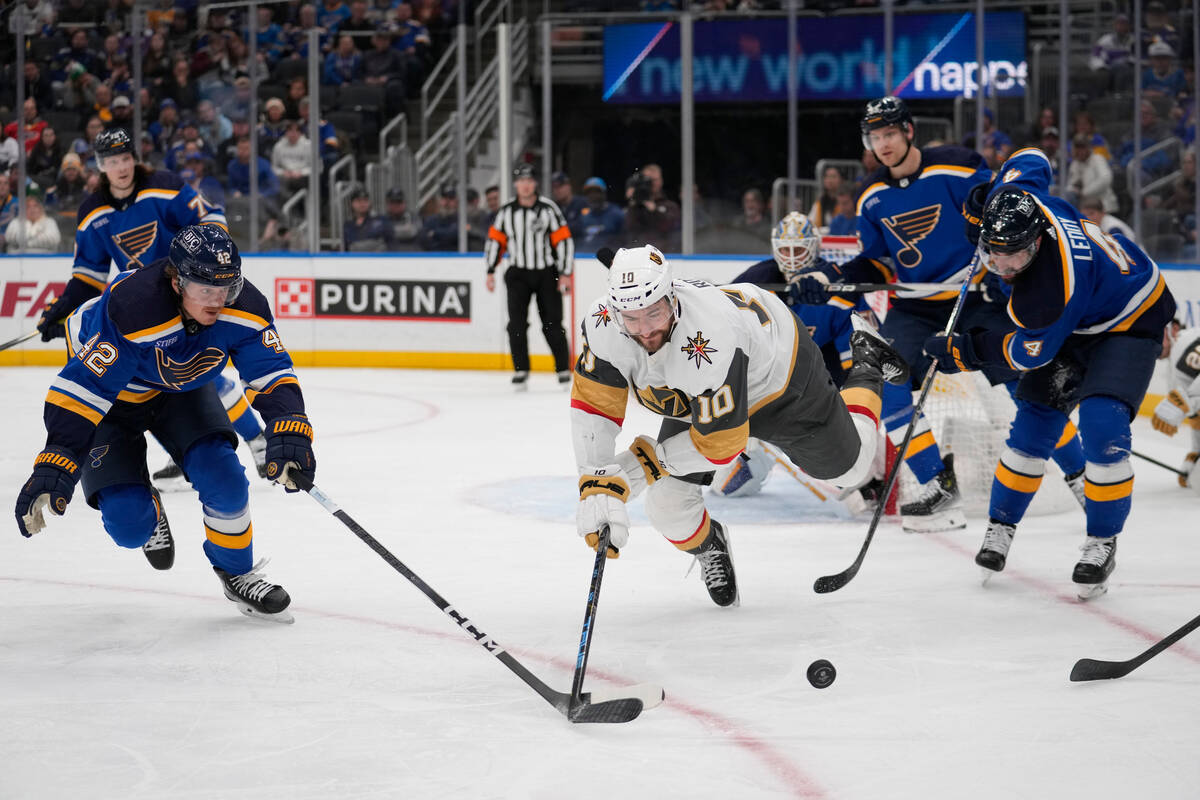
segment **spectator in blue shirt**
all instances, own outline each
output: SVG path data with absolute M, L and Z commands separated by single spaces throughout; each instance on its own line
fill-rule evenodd
M 1142 87 L 1144 96 L 1156 96 L 1176 99 L 1187 92 L 1186 79 L 1182 70 L 1174 65 L 1175 52 L 1166 42 L 1156 41 L 1148 49 L 1150 66 L 1142 72 Z
M 428 28 L 418 20 L 413 19 L 413 11 L 410 2 L 401 2 L 395 6 L 396 21 L 391 29 L 394 35 L 392 47 L 404 56 L 406 85 L 411 89 L 419 86 L 424 79 L 431 55 L 431 38 Z
M 282 55 L 285 43 L 283 28 L 273 21 L 273 9 L 269 6 L 258 6 L 257 12 L 258 16 L 257 37 L 257 51 L 265 56 L 269 64 L 274 65 Z
M 418 239 L 421 248 L 428 251 L 458 251 L 458 204 L 455 187 L 447 185 L 442 187 L 439 198 L 439 211 L 424 220 Z
M 855 196 L 854 190 L 848 185 L 844 185 L 837 190 L 835 197 L 836 204 L 833 217 L 829 221 L 829 234 L 836 236 L 852 236 L 857 234 L 856 221 Z
M 328 30 L 336 30 L 340 23 L 351 16 L 351 9 L 341 0 L 326 0 L 323 4 L 317 8 L 317 24 Z
M 623 209 L 608 202 L 607 197 L 607 185 L 603 179 L 594 176 L 587 179 L 583 185 L 582 190 L 586 204 L 571 227 L 572 238 L 576 240 L 576 249 L 583 252 L 594 252 L 606 246 L 612 247 L 619 245 L 619 239 L 624 230 L 625 217 Z
M 363 62 L 362 55 L 356 48 L 352 37 L 348 35 L 339 36 L 336 50 L 325 57 L 322 82 L 327 85 L 342 85 L 361 81 L 363 77 Z
M 323 118 L 318 118 L 319 144 L 319 154 L 324 168 L 328 168 L 341 157 L 341 145 L 336 130 L 333 125 Z M 302 128 L 307 136 L 310 103 L 306 95 L 298 103 L 299 117 Z
M 349 197 L 351 213 L 344 226 L 344 248 L 348 251 L 382 251 L 386 248 L 387 224 L 383 218 L 370 213 L 370 197 L 364 188 L 356 187 Z
M 278 198 L 280 187 L 279 182 L 268 160 L 259 155 L 255 166 L 259 193 L 258 204 L 268 218 L 267 225 L 259 239 L 264 240 L 274 239 L 277 235 L 279 218 L 281 214 Z M 228 164 L 228 198 L 250 198 L 250 159 L 251 149 L 249 135 L 237 139 L 237 156 Z

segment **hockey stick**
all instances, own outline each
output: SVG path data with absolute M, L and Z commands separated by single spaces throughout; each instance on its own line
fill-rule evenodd
M 1188 477 L 1189 473 L 1169 465 L 1136 451 L 1130 450 L 1131 455 L 1135 456 L 1155 465 L 1159 466 L 1181 477 Z
M 857 575 L 873 538 L 895 484 L 920 413 L 934 381 L 938 361 L 934 358 L 924 377 L 921 390 L 903 439 L 898 449 L 898 455 L 887 476 L 884 487 L 874 512 L 867 535 L 855 560 L 848 568 L 837 574 L 819 577 L 814 584 L 814 591 L 818 593 L 829 593 L 842 588 Z M 979 260 L 977 255 L 973 260 L 959 292 L 956 302 L 942 335 L 949 336 L 953 331 L 964 306 L 970 282 L 979 266 Z
M 644 684 L 620 689 L 622 696 L 616 697 L 602 696 L 598 693 L 584 693 L 577 698 L 572 694 L 555 691 L 538 678 L 487 634 L 481 630 L 356 522 L 331 499 L 302 474 L 290 473 L 291 479 L 349 529 L 386 562 L 417 588 L 474 640 L 560 712 L 573 722 L 627 722 L 634 719 L 645 709 L 658 705 L 665 697 L 662 688 Z
M 597 553 L 594 564 L 585 611 L 576 664 L 570 695 L 570 704 L 567 716 L 573 722 L 586 721 L 579 717 L 595 711 L 595 707 L 587 705 L 582 698 L 582 687 L 589 655 L 598 605 L 599 593 L 607 556 L 610 537 L 610 527 L 606 524 L 601 528 L 596 549 Z
M 867 293 L 879 291 L 896 292 L 924 292 L 961 291 L 964 284 L 948 283 L 830 283 L 822 287 L 827 293 Z M 792 284 L 760 284 L 761 287 L 773 291 L 786 291 Z M 979 292 L 984 290 L 983 285 L 970 285 L 967 291 Z
M 764 442 L 759 444 L 765 453 L 769 456 L 795 480 L 810 490 L 819 500 L 823 502 L 827 500 L 826 496 L 801 475 L 800 472 L 778 453 L 776 452 Z
M 39 336 L 40 332 L 36 330 L 33 331 L 8 341 L 4 343 L 0 344 L 0 351 L 2 351 Z
M 1126 675 L 1180 640 L 1193 631 L 1200 627 L 1200 615 L 1193 619 L 1136 657 L 1129 660 L 1116 662 L 1083 658 L 1077 661 L 1070 672 L 1070 681 L 1077 682 L 1120 678 Z

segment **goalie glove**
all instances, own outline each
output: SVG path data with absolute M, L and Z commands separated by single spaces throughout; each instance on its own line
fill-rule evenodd
M 609 524 L 610 532 L 608 558 L 616 558 L 628 539 L 630 525 L 626 503 L 650 485 L 667 475 L 656 453 L 657 442 L 650 437 L 638 436 L 628 450 L 617 455 L 616 463 L 599 468 L 585 470 L 579 477 L 580 504 L 577 510 L 577 532 L 593 550 L 598 546 L 600 528 L 605 524 Z
M 1177 431 L 1185 416 L 1189 411 L 1187 401 L 1179 391 L 1172 389 L 1156 407 L 1151 422 L 1153 429 L 1172 437 Z

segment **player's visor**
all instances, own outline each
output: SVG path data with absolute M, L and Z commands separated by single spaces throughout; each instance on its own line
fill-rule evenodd
M 1028 268 L 1037 252 L 1039 239 L 1035 238 L 1028 246 L 1015 251 L 1003 252 L 991 249 L 981 238 L 978 249 L 981 261 L 987 270 L 1003 278 L 1011 278 Z
M 621 329 L 626 333 L 633 336 L 648 334 L 662 329 L 674 321 L 674 315 L 669 299 L 664 297 L 647 308 L 617 312 Z
M 240 277 L 233 284 L 218 286 L 191 281 L 180 277 L 179 282 L 181 294 L 188 299 L 206 307 L 231 305 L 239 295 L 243 285 L 243 281 Z

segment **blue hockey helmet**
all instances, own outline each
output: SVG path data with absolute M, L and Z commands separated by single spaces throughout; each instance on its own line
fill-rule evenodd
M 240 254 L 236 245 L 225 230 L 215 224 L 200 224 L 184 227 L 172 239 L 168 256 L 169 262 L 176 268 L 181 292 L 186 292 L 190 286 L 201 290 L 205 287 L 225 289 L 224 305 L 230 305 L 235 301 L 243 285 Z

